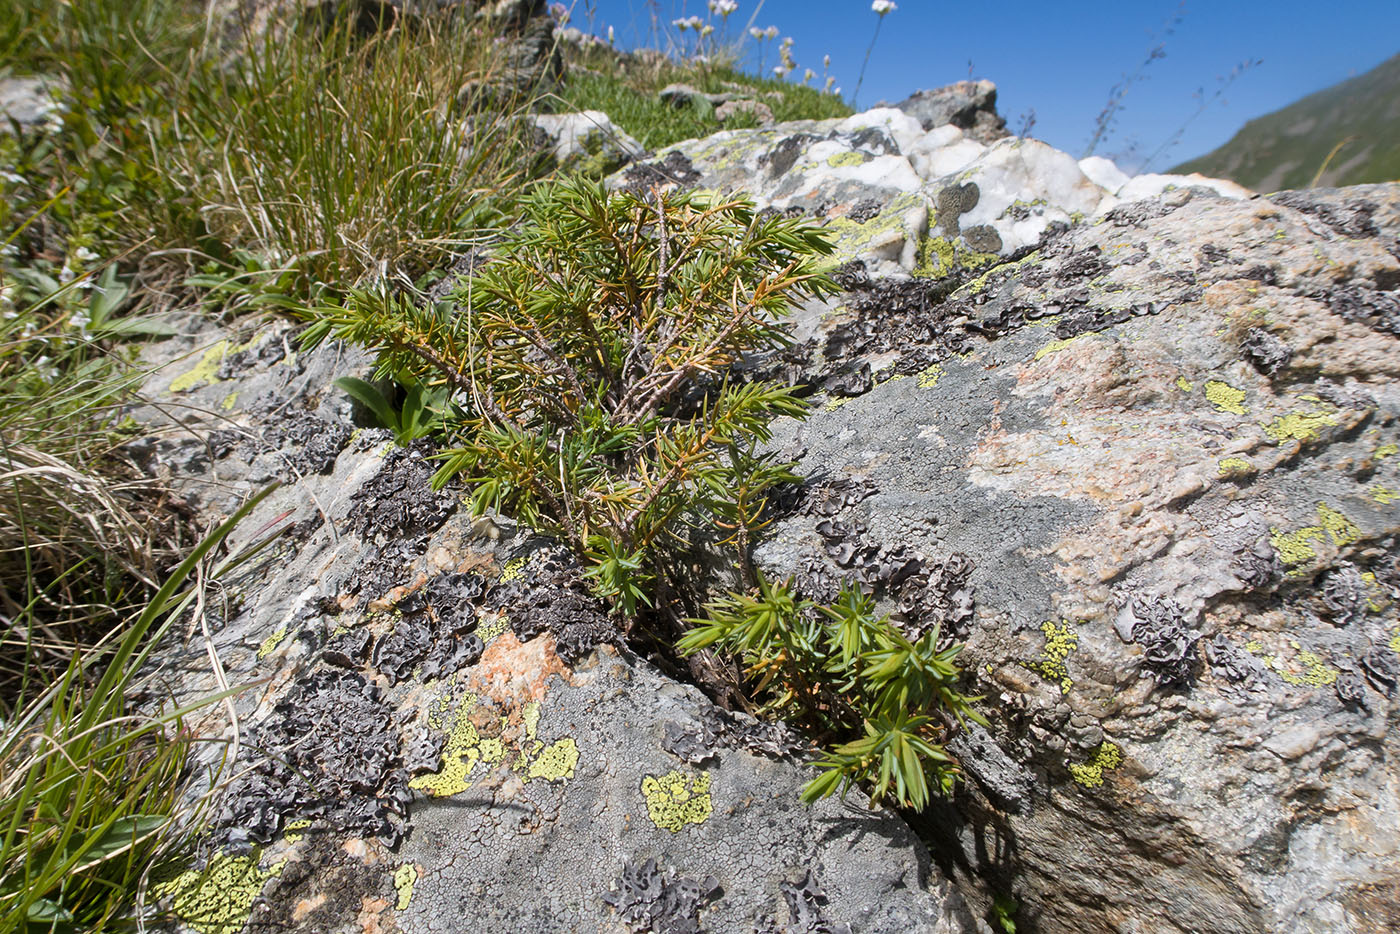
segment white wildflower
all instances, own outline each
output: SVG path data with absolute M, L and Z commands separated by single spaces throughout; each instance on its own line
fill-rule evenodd
M 873 0 L 871 7 L 872 10 L 882 17 L 891 12 L 897 10 L 897 4 L 889 0 Z
M 722 17 L 726 18 L 738 9 L 738 3 L 734 0 L 709 0 L 709 8 L 712 14 L 716 14 Z
M 779 36 L 780 32 L 779 28 L 775 25 L 771 25 L 764 30 L 765 37 L 771 40 L 775 39 Z
M 751 37 L 757 40 L 763 39 L 765 37 L 765 33 L 763 29 L 756 27 L 750 27 L 749 32 Z

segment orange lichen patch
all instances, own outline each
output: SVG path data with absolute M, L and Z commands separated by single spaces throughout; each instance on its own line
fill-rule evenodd
M 469 684 L 474 691 L 502 705 L 512 705 L 542 700 L 546 693 L 549 676 L 556 674 L 567 679 L 569 670 L 556 653 L 553 636 L 547 633 L 522 644 L 511 631 L 507 630 L 489 644 L 471 675 Z
M 323 892 L 312 897 L 299 900 L 294 907 L 292 915 L 293 921 L 300 922 L 326 902 L 327 898 Z
M 388 900 L 382 897 L 374 897 L 364 896 L 356 922 L 363 934 L 391 934 L 400 930 L 397 924 L 391 919 L 380 917 L 390 904 Z

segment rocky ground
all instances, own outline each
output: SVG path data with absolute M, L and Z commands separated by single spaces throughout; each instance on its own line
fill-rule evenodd
M 1019 931 L 1378 931 L 1400 925 L 1400 796 L 1394 692 L 1400 666 L 1400 185 L 1260 195 L 1201 177 L 1135 177 L 968 120 L 969 134 L 889 107 L 846 119 L 736 130 L 674 147 L 616 173 L 610 183 L 750 191 L 763 208 L 817 218 L 835 235 L 841 296 L 797 310 L 792 349 L 750 367 L 807 386 L 818 406 L 807 422 L 780 424 L 775 442 L 809 479 L 758 554 L 760 565 L 818 598 L 858 576 L 909 626 L 937 625 L 965 648 L 968 687 L 991 722 L 954 742 L 967 776 L 955 798 L 918 817 L 865 810 L 859 795 L 806 808 L 795 792 L 812 774 L 797 737 L 719 707 L 632 651 L 550 545 L 502 520 L 469 520 L 457 489 L 431 493 L 424 452 L 363 426 L 332 378 L 368 374 L 369 360 L 337 344 L 300 354 L 290 323 L 202 326 L 152 349 L 150 433 L 134 450 L 212 516 L 273 479 L 285 483 L 237 533 L 246 542 L 272 521 L 290 527 L 212 606 L 213 645 L 230 682 L 253 685 L 237 698 L 238 733 L 217 707 L 198 725 L 238 745 L 206 867 L 155 884 L 192 930 L 607 930 L 988 931 L 996 895 L 1016 900 Z M 189 695 L 216 686 L 197 637 L 165 656 L 162 676 Z

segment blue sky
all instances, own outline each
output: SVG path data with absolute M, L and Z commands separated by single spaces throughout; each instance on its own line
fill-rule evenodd
M 1370 69 L 1400 51 L 1400 0 L 1270 0 L 1177 0 L 941 2 L 934 0 L 897 0 L 898 8 L 884 19 L 857 101 L 862 109 L 882 100 L 898 101 L 916 89 L 935 87 L 971 76 L 993 80 L 999 87 L 998 109 L 1015 132 L 1026 114 L 1036 113 L 1032 135 L 1077 156 L 1083 154 L 1113 86 L 1138 69 L 1153 48 L 1162 44 L 1166 55 L 1147 66 L 1126 93 L 1111 133 L 1096 149 L 1133 171 L 1154 152 L 1148 170 L 1162 170 L 1224 144 L 1245 121 L 1280 108 L 1305 95 Z M 793 39 L 799 74 L 807 66 L 822 74 L 822 56 L 831 55 L 831 69 L 849 102 L 878 19 L 869 0 L 762 0 L 755 26 L 774 26 Z M 673 39 L 672 18 L 707 12 L 704 0 L 569 0 L 574 9 L 572 25 L 587 29 L 590 5 L 598 34 L 612 24 L 619 46 L 650 45 L 652 9 Z M 759 6 L 759 0 L 740 0 L 728 32 L 736 38 Z M 751 39 L 744 48 L 746 71 L 758 69 L 758 48 Z M 1240 72 L 1218 98 L 1215 93 L 1234 68 L 1249 60 L 1263 61 Z M 765 70 L 777 62 L 776 43 L 766 43 Z M 1197 89 L 1203 90 L 1209 106 L 1198 115 Z M 1180 129 L 1179 142 L 1165 146 Z

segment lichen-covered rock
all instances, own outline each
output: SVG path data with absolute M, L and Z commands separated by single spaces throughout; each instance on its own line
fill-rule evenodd
M 829 392 L 806 422 L 781 425 L 773 441 L 815 481 L 757 555 L 767 574 L 811 586 L 811 558 L 849 540 L 831 561 L 840 575 L 859 577 L 862 557 L 891 552 L 967 556 L 972 612 L 962 630 L 969 693 L 984 695 L 992 726 L 984 740 L 954 743 L 969 776 L 954 806 L 919 828 L 1019 902 L 1018 922 L 1040 931 L 1373 931 L 1400 924 L 1400 735 L 1394 690 L 1400 639 L 1400 345 L 1388 312 L 1400 282 L 1400 185 L 1253 200 L 1222 197 L 1209 186 L 1184 188 L 1048 234 L 1032 254 L 998 263 L 948 295 L 930 291 L 915 314 L 889 299 L 886 314 L 864 310 L 863 300 L 900 282 L 846 274 L 847 294 L 797 313 L 806 352 L 781 358 L 798 380 L 821 390 L 825 374 L 869 367 L 872 389 L 853 396 Z M 882 607 L 899 612 L 897 594 L 885 593 Z
M 432 492 L 424 449 L 396 447 L 383 431 L 360 431 L 338 448 L 325 470 L 295 473 L 231 537 L 235 549 L 287 524 L 293 526 L 224 587 L 232 598 L 207 622 L 225 680 L 250 686 L 233 698 L 236 732 L 223 705 L 203 709 L 189 727 L 226 743 L 200 743 L 194 768 L 228 779 L 197 863 L 156 880 L 152 898 L 199 934 L 250 932 L 633 930 L 827 930 L 965 932 L 977 927 L 910 828 L 894 813 L 869 811 L 859 793 L 808 808 L 797 795 L 814 773 L 796 733 L 725 710 L 625 651 L 617 623 L 590 592 L 569 553 L 499 517 L 473 518 L 457 508 L 462 491 Z M 331 343 L 300 359 L 294 380 L 284 354 L 258 350 L 287 327 L 275 324 L 256 334 L 209 334 L 152 348 L 151 359 L 173 361 L 147 385 L 147 395 L 213 411 L 218 399 L 282 391 L 282 407 L 236 405 L 189 429 L 233 432 L 219 456 L 185 460 L 183 484 L 193 490 L 218 483 L 221 504 L 266 480 L 257 439 L 293 411 L 350 435 L 350 404 L 329 387 L 335 375 L 363 370 L 364 360 Z M 194 698 L 219 689 L 202 640 L 164 646 L 160 664 L 180 697 Z M 957 588 L 930 566 L 924 589 L 940 600 Z
M 801 385 L 818 403 L 806 423 L 779 422 L 772 442 L 811 479 L 785 501 L 756 557 L 765 572 L 820 598 L 857 580 L 905 630 L 967 643 L 961 661 L 991 726 L 963 731 L 948 745 L 965 772 L 956 798 L 912 822 L 943 859 L 937 867 L 902 818 L 830 799 L 807 809 L 796 792 L 814 774 L 792 732 L 726 712 L 635 656 L 568 556 L 498 516 L 468 517 L 459 491 L 431 492 L 426 451 L 396 448 L 385 431 L 357 429 L 334 377 L 367 373 L 367 358 L 331 343 L 298 355 L 288 323 L 232 334 L 206 326 L 148 351 L 167 367 L 149 382 L 131 455 L 216 517 L 266 481 L 288 479 L 233 536 L 234 548 L 291 525 L 232 581 L 205 621 L 227 682 L 252 685 L 226 708 L 204 708 L 189 727 L 229 742 L 196 747 L 210 775 L 227 753 L 237 776 L 199 865 L 151 888 L 194 930 L 214 916 L 221 931 L 502 930 L 984 930 L 996 895 L 1015 899 L 1018 925 L 1034 931 L 1373 931 L 1400 925 L 1400 773 L 1396 769 L 1400 622 L 1400 185 L 1262 197 L 1204 179 L 1126 179 L 1110 165 L 1008 137 L 988 145 L 886 108 L 846 119 L 731 132 L 681 144 L 612 177 L 617 186 L 673 185 L 754 192 L 762 209 L 824 219 L 840 248 L 831 274 L 845 291 L 793 314 L 793 345 L 741 369 Z M 161 674 L 188 699 L 218 689 L 202 642 L 164 648 Z
M 559 114 L 532 114 L 527 118 L 546 135 L 555 165 L 564 169 L 597 176 L 605 175 L 643 155 L 646 151 L 641 144 L 612 122 L 603 111 L 590 110 Z
M 938 279 L 1027 252 L 1051 227 L 1087 222 L 1125 203 L 1155 199 L 1190 186 L 1205 186 L 1226 197 L 1243 198 L 1251 194 L 1235 184 L 1193 176 L 1125 176 L 1104 158 L 1079 161 L 1037 140 L 1007 137 L 974 120 L 969 134 L 953 123 L 922 119 L 920 107 L 898 109 L 883 107 L 842 119 L 791 122 L 755 130 L 726 131 L 704 139 L 682 142 L 659 153 L 661 162 L 681 157 L 693 176 L 673 179 L 677 184 L 725 193 L 742 191 L 754 198 L 758 206 L 813 217 L 824 223 L 837 245 L 833 265 L 859 259 L 879 276 L 903 272 Z M 636 185 L 636 167 L 611 179 L 615 186 Z M 657 182 L 675 173 L 657 173 Z

